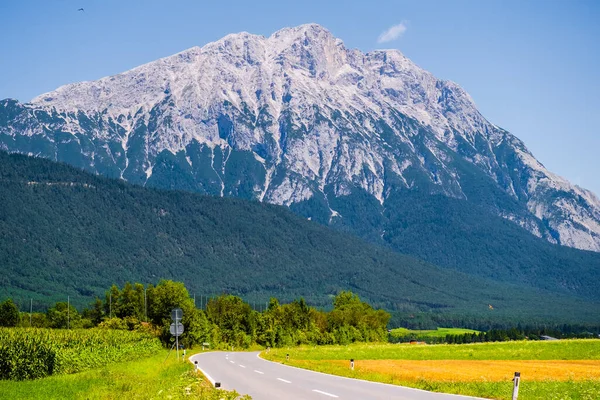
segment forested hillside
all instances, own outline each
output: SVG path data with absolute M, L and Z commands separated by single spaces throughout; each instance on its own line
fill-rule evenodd
M 536 237 L 507 219 L 491 215 L 482 207 L 444 196 L 405 191 L 393 198 L 386 208 L 386 216 L 389 220 L 386 225 L 385 243 L 400 253 L 408 254 L 437 265 L 496 280 L 511 282 L 522 282 L 539 288 L 573 293 L 588 298 L 600 299 L 597 283 L 600 278 L 600 253 L 585 251 L 557 245 Z
M 265 302 L 271 295 L 286 301 L 303 296 L 310 305 L 325 306 L 331 303 L 330 298 L 342 290 L 351 290 L 375 306 L 406 312 L 456 313 L 491 317 L 490 313 L 524 319 L 533 317 L 560 320 L 598 321 L 598 302 L 564 294 L 532 288 L 517 280 L 512 284 L 495 282 L 444 269 L 360 240 L 298 217 L 282 207 L 234 199 L 222 199 L 182 192 L 149 189 L 91 175 L 68 166 L 41 159 L 0 153 L 0 269 L 0 299 L 10 296 L 23 303 L 31 297 L 47 304 L 70 295 L 73 301 L 87 305 L 94 295 L 102 295 L 107 286 L 132 281 L 154 283 L 163 278 L 183 281 L 193 295 L 231 293 L 250 301 Z

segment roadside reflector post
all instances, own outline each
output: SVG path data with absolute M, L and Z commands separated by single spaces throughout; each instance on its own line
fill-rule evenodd
M 512 400 L 516 400 L 518 399 L 518 395 L 520 380 L 520 372 L 515 372 L 515 374 L 513 380 L 514 384 L 513 391 Z
M 354 359 L 350 359 L 350 366 L 351 370 L 354 370 Z
M 286 360 L 290 361 L 289 360 L 289 354 L 290 353 L 286 354 Z
M 198 361 L 196 360 L 195 359 L 194 363 L 196 370 L 198 367 Z
M 221 383 L 219 382 L 215 382 L 215 388 L 220 388 L 221 387 Z

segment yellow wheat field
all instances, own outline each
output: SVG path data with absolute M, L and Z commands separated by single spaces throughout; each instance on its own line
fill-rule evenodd
M 435 360 L 431 361 L 415 360 L 357 360 L 355 366 L 356 372 L 384 374 L 402 381 L 414 380 L 449 381 L 471 382 L 476 381 L 506 381 L 512 379 L 516 371 L 521 372 L 521 377 L 530 381 L 554 380 L 559 381 L 600 379 L 600 360 L 501 360 L 478 361 L 462 360 Z M 339 367 L 348 367 L 348 362 L 339 360 L 322 360 L 318 364 L 334 364 Z

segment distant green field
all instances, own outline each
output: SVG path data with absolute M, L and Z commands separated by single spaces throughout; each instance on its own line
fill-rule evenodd
M 600 340 L 562 340 L 558 341 L 524 341 L 451 345 L 369 344 L 355 344 L 347 346 L 308 346 L 286 349 L 274 349 L 267 353 L 261 353 L 263 358 L 299 367 L 342 376 L 413 387 L 432 391 L 506 400 L 511 399 L 512 385 L 511 378 L 515 371 L 523 370 L 519 400 L 600 400 L 600 381 L 598 372 L 600 367 Z M 483 377 L 483 372 L 496 371 L 495 380 Z M 353 371 L 349 367 L 349 359 L 355 359 L 356 367 Z M 461 376 L 455 373 L 459 368 L 465 373 Z M 289 361 L 285 360 L 289 353 Z
M 391 330 L 390 334 L 395 337 L 408 337 L 412 336 L 417 337 L 434 337 L 443 338 L 447 335 L 461 335 L 467 333 L 479 333 L 479 331 L 474 330 L 470 329 L 456 328 L 441 328 L 439 327 L 435 330 L 412 330 L 405 328 L 396 328 Z
M 600 340 L 591 340 L 581 339 L 579 340 L 542 341 L 522 341 L 466 344 L 462 345 L 420 345 L 398 344 L 354 344 L 346 346 L 306 346 L 288 349 L 273 349 L 268 355 L 269 359 L 290 353 L 290 358 L 298 360 L 347 360 L 351 359 L 376 360 L 390 359 L 397 360 L 600 360 Z

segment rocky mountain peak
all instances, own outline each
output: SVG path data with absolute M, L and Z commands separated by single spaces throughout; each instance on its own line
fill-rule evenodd
M 330 40 L 337 40 L 328 29 L 316 23 L 308 23 L 293 27 L 286 27 L 279 30 L 272 34 L 269 39 L 274 41 L 289 42 L 303 41 L 305 45 L 312 43 L 322 42 Z
M 40 155 L 141 184 L 184 189 L 225 196 L 239 196 L 289 206 L 322 223 L 351 224 L 355 214 L 337 211 L 346 207 L 343 202 L 366 201 L 352 209 L 367 209 L 380 216 L 390 198 L 403 191 L 417 191 L 448 196 L 477 204 L 554 243 L 600 251 L 600 201 L 590 193 L 549 172 L 512 134 L 487 121 L 479 112 L 470 96 L 454 82 L 438 79 L 396 50 L 379 50 L 366 53 L 350 49 L 319 24 L 308 24 L 280 30 L 267 38 L 244 32 L 227 36 L 200 48 L 195 47 L 110 77 L 67 85 L 33 99 L 30 105 L 4 107 L 5 118 L 0 120 L 0 145 L 3 149 Z M 384 239 L 386 230 L 381 222 L 373 222 L 373 234 Z

